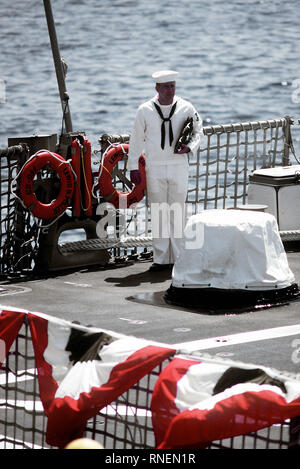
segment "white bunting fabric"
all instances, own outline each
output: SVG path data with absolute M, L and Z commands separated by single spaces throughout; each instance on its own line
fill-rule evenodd
M 228 438 L 258 430 L 300 415 L 300 382 L 295 379 L 276 374 L 273 370 L 247 365 L 227 364 L 211 360 L 202 362 L 178 357 L 173 359 L 162 371 L 155 386 L 151 407 L 153 423 L 157 448 L 164 449 L 206 448 L 211 441 Z
M 154 345 L 145 340 L 132 337 L 116 337 L 100 330 L 96 332 L 63 322 L 52 322 L 39 316 L 28 313 L 29 321 L 37 365 L 41 400 L 48 418 L 46 441 L 50 445 L 64 448 L 68 442 L 83 436 L 87 420 L 96 415 L 103 408 L 129 389 L 154 368 L 167 358 L 173 355 L 175 350 Z
M 3 362 L 25 321 L 29 324 L 38 374 L 40 398 L 48 419 L 47 423 L 46 440 L 49 445 L 64 448 L 70 441 L 83 436 L 87 421 L 133 386 L 142 378 L 166 360 L 167 365 L 163 368 L 157 379 L 153 392 L 151 408 L 156 447 L 160 449 L 206 448 L 214 441 L 246 434 L 291 419 L 296 426 L 300 413 L 300 381 L 284 373 L 264 367 L 212 358 L 192 358 L 176 354 L 176 349 L 155 344 L 145 340 L 117 334 L 113 332 L 83 326 L 36 313 L 1 309 L 0 314 L 1 361 Z

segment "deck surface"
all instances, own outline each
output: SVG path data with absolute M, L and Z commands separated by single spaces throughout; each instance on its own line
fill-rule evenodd
M 65 272 L 53 273 L 47 277 L 23 282 L 0 283 L 0 305 L 20 308 L 33 312 L 40 312 L 71 321 L 78 321 L 84 325 L 91 325 L 120 333 L 148 339 L 157 342 L 175 346 L 181 351 L 191 353 L 207 353 L 255 364 L 269 366 L 285 371 L 296 373 L 300 372 L 300 324 L 300 299 L 287 304 L 275 307 L 238 313 L 229 310 L 219 314 L 168 305 L 163 298 L 163 294 L 171 284 L 171 272 L 152 273 L 148 270 L 151 263 L 147 261 L 137 261 L 130 264 L 112 266 L 108 268 L 82 268 L 75 272 Z M 300 253 L 299 246 L 286 246 L 289 265 L 295 276 L 296 282 L 300 286 Z

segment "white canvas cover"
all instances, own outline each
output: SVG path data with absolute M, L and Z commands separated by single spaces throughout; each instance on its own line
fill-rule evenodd
M 289 267 L 286 254 L 279 234 L 278 227 L 275 217 L 267 213 L 245 210 L 204 210 L 198 214 L 191 216 L 188 221 L 185 230 L 180 253 L 174 265 L 172 277 L 172 286 L 179 288 L 206 288 L 256 290 L 268 290 L 278 288 L 285 288 L 294 283 L 294 276 Z

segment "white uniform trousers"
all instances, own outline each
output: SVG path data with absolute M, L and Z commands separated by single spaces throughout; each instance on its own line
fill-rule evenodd
M 185 203 L 187 194 L 188 184 L 189 165 L 187 159 L 177 164 L 161 164 L 146 168 L 147 186 L 147 194 L 151 209 L 151 225 L 153 240 L 153 259 L 154 263 L 163 264 L 173 264 L 176 260 L 183 237 L 183 233 L 185 222 Z

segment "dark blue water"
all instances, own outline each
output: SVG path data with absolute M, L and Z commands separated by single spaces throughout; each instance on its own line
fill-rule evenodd
M 96 149 L 98 137 L 105 132 L 119 133 L 130 132 L 137 106 L 155 93 L 151 76 L 153 71 L 163 68 L 172 68 L 180 72 L 176 92 L 192 102 L 202 116 L 205 125 L 276 118 L 291 115 L 297 124 L 300 95 L 300 66 L 300 4 L 299 0 L 284 2 L 277 0 L 230 0 L 226 1 L 174 0 L 52 0 L 52 7 L 57 27 L 57 34 L 62 56 L 68 63 L 67 87 L 70 97 L 70 106 L 74 130 L 84 130 Z M 7 137 L 61 132 L 61 109 L 42 0 L 0 0 L 0 81 L 5 82 L 5 102 L 1 103 L 0 147 L 6 147 Z

